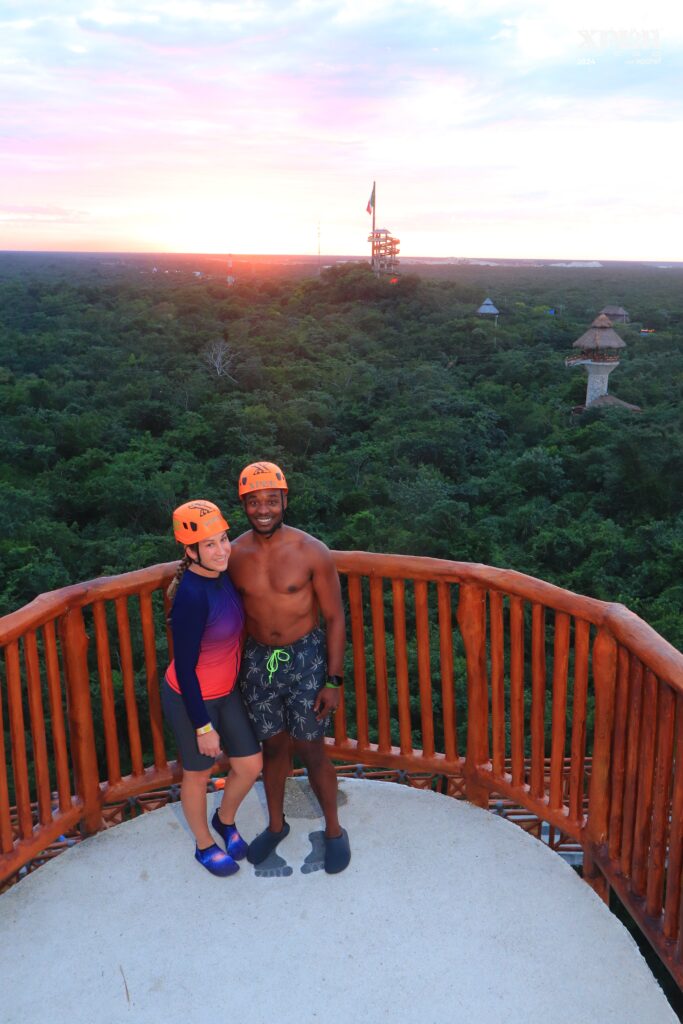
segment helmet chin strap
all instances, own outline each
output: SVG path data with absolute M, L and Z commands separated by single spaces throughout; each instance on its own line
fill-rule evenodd
M 196 559 L 191 560 L 200 567 L 206 570 L 208 567 L 204 566 L 201 560 L 198 543 L 193 544 L 189 546 L 195 549 Z

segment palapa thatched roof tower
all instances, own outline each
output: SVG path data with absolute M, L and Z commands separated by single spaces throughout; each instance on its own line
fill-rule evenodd
M 587 407 L 600 398 L 607 395 L 609 374 L 620 364 L 619 350 L 625 348 L 625 343 L 613 329 L 611 320 L 602 312 L 596 317 L 587 331 L 573 343 L 573 348 L 580 351 L 566 358 L 566 366 L 585 365 L 588 375 L 585 405 Z
M 614 305 L 606 305 L 599 313 L 605 315 L 614 323 L 629 323 L 629 314 L 623 307 Z

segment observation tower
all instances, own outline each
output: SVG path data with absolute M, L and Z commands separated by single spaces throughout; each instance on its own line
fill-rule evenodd
M 619 351 L 625 348 L 625 342 L 615 332 L 609 318 L 601 312 L 593 321 L 589 329 L 573 343 L 573 348 L 580 351 L 566 358 L 565 365 L 569 367 L 585 366 L 588 374 L 585 404 L 586 408 L 608 393 L 608 379 L 611 372 L 619 365 L 620 359 Z
M 399 262 L 398 258 L 400 239 L 393 237 L 388 230 L 383 228 L 372 230 L 367 240 L 371 243 L 371 265 L 374 272 L 378 275 L 392 275 L 397 273 Z
M 376 182 L 373 182 L 373 187 L 370 199 L 367 206 L 367 212 L 372 213 L 372 228 L 367 240 L 371 243 L 371 268 L 378 277 L 383 274 L 388 275 L 397 274 L 399 262 L 398 258 L 400 239 L 396 238 L 386 228 L 376 228 Z
M 478 316 L 487 318 L 493 316 L 495 325 L 497 325 L 497 320 L 499 315 L 499 311 L 490 298 L 487 297 L 477 311 Z
M 233 1017 L 243 1024 L 421 1020 L 425 1024 L 526 1024 L 553 1015 L 574 1024 L 675 1024 L 677 1019 L 632 938 L 605 904 L 612 888 L 679 987 L 683 982 L 683 656 L 626 607 L 578 595 L 512 570 L 431 558 L 360 552 L 333 552 L 347 610 L 349 644 L 345 690 L 326 746 L 340 777 L 340 815 L 351 837 L 352 861 L 341 875 L 324 874 L 321 813 L 305 776 L 296 768 L 287 783 L 285 810 L 292 831 L 267 862 L 216 880 L 192 860 L 193 842 L 178 803 L 179 764 L 168 755 L 158 684 L 171 654 L 164 596 L 177 562 L 78 584 L 44 595 L 0 620 L 0 962 L 2 1024 L 31 1024 L 47 1019 L 74 1024 L 196 1024 Z M 242 833 L 252 839 L 267 822 L 264 794 L 258 782 L 237 815 Z M 206 797 L 210 815 L 229 764 L 222 759 Z M 582 863 L 581 879 L 566 861 Z

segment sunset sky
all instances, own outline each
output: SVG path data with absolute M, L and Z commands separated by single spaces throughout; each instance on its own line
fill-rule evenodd
M 400 236 L 402 256 L 532 257 L 582 259 L 683 260 L 681 177 L 683 86 L 683 10 L 663 0 L 634 4 L 604 0 L 480 0 L 476 4 L 458 0 L 240 0 L 236 2 L 0 0 L 0 249 L 278 253 L 317 253 L 340 254 L 365 254 L 371 219 L 365 211 L 374 178 L 377 182 L 377 224 Z

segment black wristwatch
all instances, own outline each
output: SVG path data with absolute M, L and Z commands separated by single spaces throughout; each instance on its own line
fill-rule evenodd
M 330 688 L 339 689 L 343 687 L 343 677 L 338 675 L 329 675 L 326 680 L 325 686 Z

